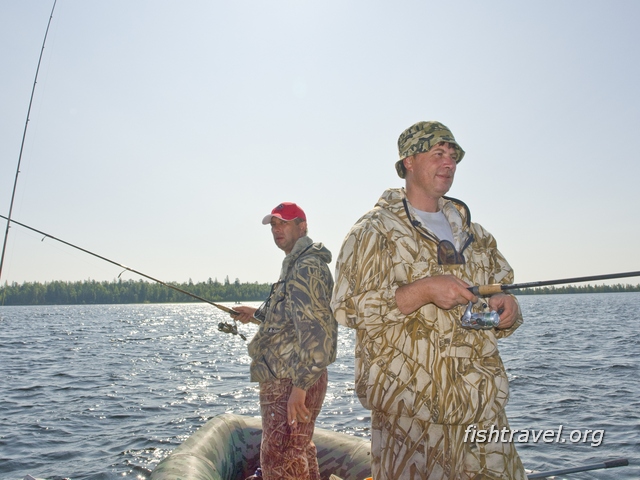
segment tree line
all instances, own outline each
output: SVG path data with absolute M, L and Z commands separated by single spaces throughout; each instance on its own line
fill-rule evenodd
M 628 284 L 624 285 L 620 284 L 610 285 L 592 285 L 588 284 L 579 286 L 569 285 L 559 287 L 555 286 L 551 286 L 531 288 L 510 291 L 517 295 L 546 294 L 563 294 L 596 293 L 634 292 L 640 291 L 640 284 L 634 285 Z
M 182 303 L 199 302 L 199 300 L 161 284 L 140 280 L 127 280 L 105 281 L 86 280 L 72 282 L 66 281 L 11 283 L 0 288 L 0 305 L 64 305 L 87 304 L 124 304 L 147 303 Z M 268 297 L 271 288 L 271 284 L 242 283 L 237 279 L 232 284 L 227 277 L 223 283 L 210 279 L 206 282 L 193 283 L 190 279 L 187 283 L 171 283 L 171 285 L 213 302 L 262 301 Z
M 11 283 L 0 287 L 0 305 L 62 305 L 85 304 L 124 304 L 147 303 L 176 303 L 199 302 L 199 300 L 160 284 L 141 280 L 127 280 L 105 281 L 86 280 L 71 282 L 66 281 Z M 210 279 L 206 282 L 194 283 L 190 280 L 186 284 L 171 283 L 176 287 L 213 302 L 229 302 L 264 301 L 268 296 L 271 288 L 271 284 L 241 283 L 237 278 L 232 284 L 227 277 L 223 283 Z M 640 285 L 618 285 L 576 285 L 541 287 L 516 290 L 510 292 L 518 295 L 591 293 L 634 292 L 640 291 Z

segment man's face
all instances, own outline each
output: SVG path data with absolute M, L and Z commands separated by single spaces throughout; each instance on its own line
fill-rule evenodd
M 449 143 L 442 143 L 432 147 L 428 152 L 423 153 L 419 153 L 405 159 L 405 167 L 409 173 L 407 177 L 408 182 L 411 182 L 413 187 L 417 188 L 430 197 L 437 198 L 441 197 L 448 192 L 453 182 L 456 169 L 457 152 Z
M 272 217 L 270 222 L 272 234 L 276 245 L 287 254 L 290 253 L 298 239 L 305 235 L 306 228 L 306 222 L 303 221 L 297 224 L 295 220 L 287 221 L 282 220 L 276 217 Z

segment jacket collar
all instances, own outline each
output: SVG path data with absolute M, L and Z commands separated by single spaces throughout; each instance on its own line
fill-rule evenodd
M 387 189 L 380 198 L 376 206 L 390 211 L 399 217 L 404 219 L 415 228 L 424 236 L 437 242 L 439 239 L 422 224 L 415 212 L 415 208 L 410 203 L 406 197 L 406 192 L 404 188 Z M 451 226 L 457 249 L 467 244 L 470 235 L 468 231 L 471 224 L 471 218 L 469 209 L 465 203 L 452 197 L 445 196 L 439 199 L 439 206 Z
M 298 239 L 291 252 L 287 255 L 283 261 L 280 277 L 281 281 L 285 278 L 291 265 L 307 250 L 314 244 L 311 238 L 306 235 Z

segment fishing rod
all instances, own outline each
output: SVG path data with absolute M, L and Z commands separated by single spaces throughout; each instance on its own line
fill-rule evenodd
M 513 284 L 497 284 L 468 287 L 468 290 L 477 296 L 488 296 L 510 290 L 545 286 L 572 283 L 578 283 L 592 281 L 611 279 L 634 277 L 640 276 L 640 271 L 629 272 L 580 277 L 543 281 Z
M 2 250 L 0 257 L 0 279 L 1 277 L 10 225 L 17 186 L 18 176 L 20 172 L 20 168 L 25 141 L 33 99 L 39 71 L 47 37 L 57 0 L 54 0 L 53 6 L 51 12 L 45 33 L 35 75 L 29 103 L 25 125 L 23 133 L 16 172 L 10 204 Z
M 46 237 L 76 249 L 100 259 L 117 266 L 167 287 L 211 305 L 232 315 L 234 321 L 233 325 L 223 322 L 219 323 L 218 328 L 222 332 L 237 335 L 246 340 L 245 336 L 238 332 L 235 316 L 238 312 L 228 307 L 211 301 L 192 293 L 148 275 L 100 255 L 78 246 L 58 238 L 12 219 L 0 215 L 0 218 L 6 219 L 9 223 L 13 223 L 27 229 L 35 232 L 44 236 L 43 241 Z M 259 320 L 252 318 L 250 323 L 260 324 Z
M 640 271 L 628 272 L 581 277 L 513 284 L 502 284 L 482 285 L 472 286 L 467 289 L 477 296 L 489 296 L 511 290 L 561 284 L 574 283 L 610 279 L 640 276 Z M 477 330 L 482 329 L 491 329 L 499 325 L 500 317 L 502 310 L 478 313 L 472 311 L 473 303 L 469 302 L 467 307 L 460 321 L 463 327 Z
M 580 467 L 576 467 L 531 474 L 527 474 L 527 479 L 542 479 L 554 476 L 552 477 L 568 474 L 594 470 L 620 467 L 629 465 L 629 461 L 625 457 L 620 459 L 612 460 L 596 464 L 586 465 Z

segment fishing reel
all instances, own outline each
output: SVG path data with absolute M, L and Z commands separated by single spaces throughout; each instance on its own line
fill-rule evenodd
M 237 325 L 224 322 L 220 322 L 218 325 L 218 330 L 222 332 L 240 336 L 243 340 L 246 340 L 246 338 L 243 334 L 238 331 L 237 326 Z
M 470 301 L 461 319 L 461 324 L 463 328 L 473 329 L 477 330 L 484 329 L 492 329 L 498 326 L 500 320 L 499 313 L 495 311 L 476 313 L 472 312 L 473 303 Z M 486 308 L 486 304 L 482 305 Z

